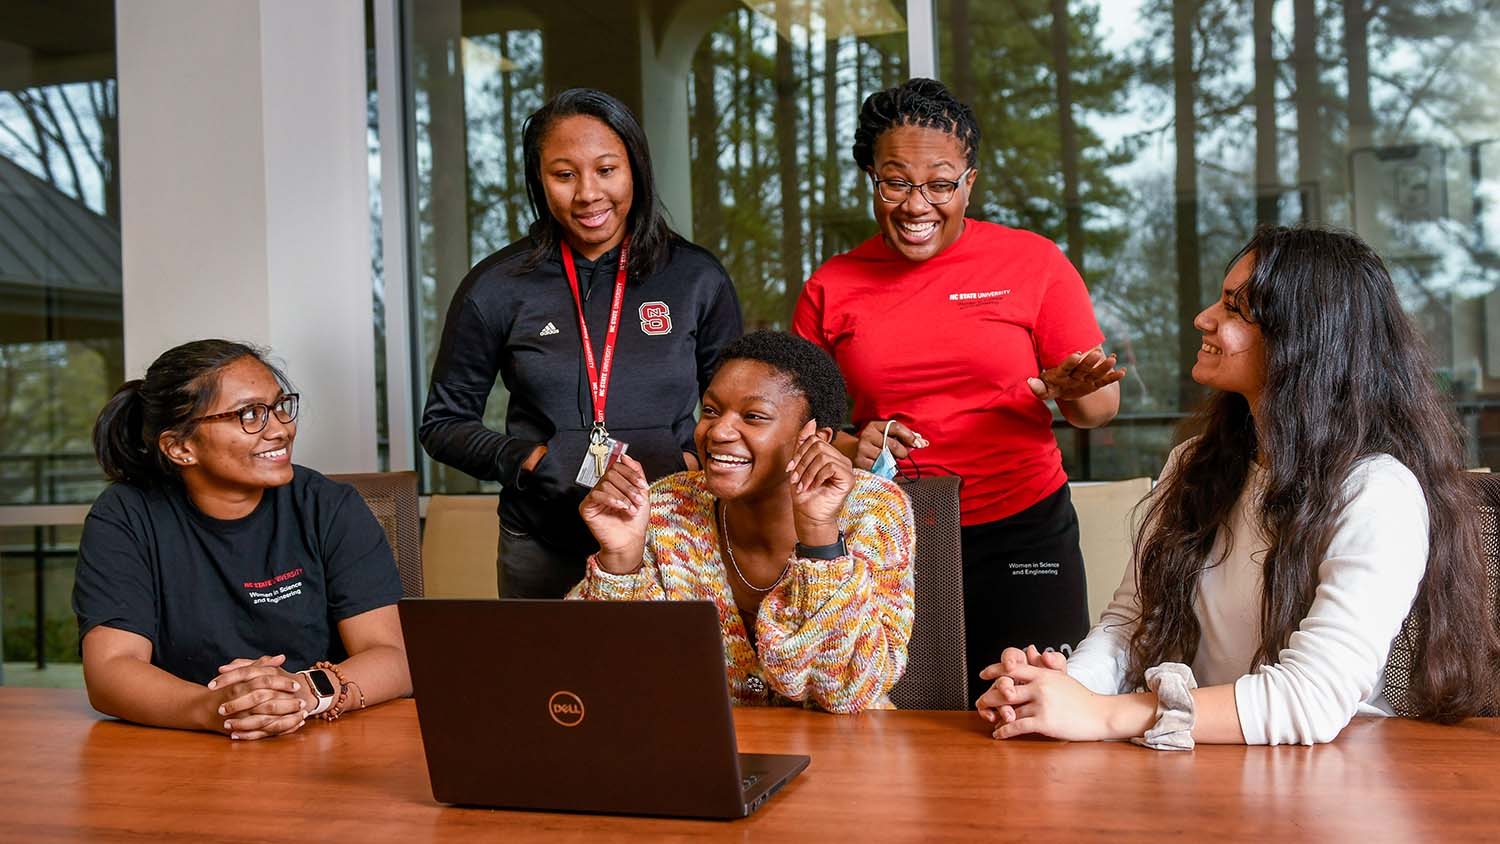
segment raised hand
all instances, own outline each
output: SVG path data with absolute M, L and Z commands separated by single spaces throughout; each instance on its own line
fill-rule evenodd
M 1121 380 L 1127 371 L 1123 368 L 1115 368 L 1116 358 L 1114 354 L 1105 355 L 1101 346 L 1086 352 L 1075 352 L 1063 360 L 1059 365 L 1041 372 L 1039 377 L 1029 378 L 1028 384 L 1034 395 L 1041 400 L 1076 400 Z
M 623 453 L 607 470 L 580 505 L 580 514 L 596 540 L 600 544 L 599 563 L 608 572 L 622 574 L 634 571 L 642 565 L 649 514 L 648 484 L 641 464 Z
M 305 723 L 307 713 L 317 702 L 310 689 L 305 689 L 303 679 L 283 669 L 284 655 L 269 655 L 252 659 L 239 658 L 219 667 L 220 674 L 207 684 L 216 713 L 222 720 L 222 729 L 234 739 L 253 740 L 294 732 Z
M 885 420 L 870 421 L 861 431 L 852 464 L 859 469 L 870 470 L 878 456 L 883 445 L 888 445 L 892 456 L 899 460 L 908 457 L 912 449 L 925 447 L 928 443 L 924 438 L 899 421 Z M 885 434 L 889 423 L 889 436 Z
M 827 545 L 838 541 L 839 520 L 845 500 L 852 489 L 854 480 L 852 463 L 827 440 L 815 434 L 805 431 L 787 467 L 794 519 L 798 541 L 805 545 Z

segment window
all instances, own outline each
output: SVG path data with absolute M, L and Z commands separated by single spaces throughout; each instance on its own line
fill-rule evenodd
M 547 97 L 572 85 L 604 88 L 631 107 L 649 134 L 657 182 L 674 228 L 718 254 L 736 282 L 751 325 L 785 325 L 801 282 L 823 257 L 851 246 L 872 233 L 866 182 L 845 165 L 862 87 L 893 84 L 906 76 L 904 21 L 892 2 L 875 2 L 856 35 L 848 18 L 778 16 L 776 2 L 751 2 L 742 7 L 662 3 L 660 10 L 601 0 L 543 14 L 532 4 L 496 0 L 469 0 L 443 7 L 408 2 L 410 98 L 415 138 L 414 231 L 417 414 L 454 290 L 473 263 L 525 235 L 533 218 L 525 195 L 521 124 Z M 496 488 L 422 456 L 424 492 L 451 493 Z M 497 384 L 485 410 L 486 425 L 503 431 L 507 395 Z M 658 41 L 644 57 L 636 48 L 644 15 Z M 712 146 L 716 157 L 697 152 Z
M 1059 430 L 1071 477 L 1102 479 L 1156 473 L 1170 445 L 1172 428 L 1200 397 L 1188 374 L 1200 340 L 1190 321 L 1216 294 L 1228 262 L 1260 223 L 1320 222 L 1355 230 L 1385 256 L 1408 310 L 1427 334 L 1437 372 L 1475 436 L 1470 462 L 1488 464 L 1500 459 L 1500 417 L 1494 409 L 1500 374 L 1500 321 L 1494 201 L 1500 182 L 1492 54 L 1500 42 L 1495 11 L 1468 3 L 1253 2 L 985 2 L 936 0 L 940 73 L 960 97 L 974 106 L 985 138 L 972 215 L 1041 232 L 1062 246 L 1088 282 L 1108 346 L 1131 371 L 1122 385 L 1122 413 L 1109 427 L 1091 432 Z
M 77 629 L 68 605 L 78 528 L 34 525 L 35 505 L 87 503 L 103 488 L 103 477 L 93 457 L 90 436 L 95 415 L 123 379 L 120 218 L 113 2 L 71 3 L 65 13 L 41 4 L 11 4 L 0 12 L 0 167 L 0 508 L 0 592 L 5 658 L 23 664 L 77 660 Z

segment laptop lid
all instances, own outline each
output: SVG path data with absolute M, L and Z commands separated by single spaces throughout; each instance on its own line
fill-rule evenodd
M 753 756 L 752 772 L 740 770 L 716 607 L 712 602 L 630 602 L 403 599 L 399 608 L 434 799 L 447 803 L 568 811 L 732 818 L 746 815 L 808 763 L 808 757 Z

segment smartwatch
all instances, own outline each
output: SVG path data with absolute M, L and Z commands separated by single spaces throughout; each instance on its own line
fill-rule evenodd
M 306 713 L 308 717 L 317 715 L 329 709 L 337 699 L 338 691 L 328 676 L 326 672 L 320 669 L 307 669 L 299 673 L 305 680 L 317 699 L 316 707 Z
M 837 541 L 828 545 L 816 546 L 806 546 L 799 542 L 795 546 L 795 553 L 797 557 L 816 560 L 832 560 L 847 555 L 847 551 L 843 531 L 840 531 Z

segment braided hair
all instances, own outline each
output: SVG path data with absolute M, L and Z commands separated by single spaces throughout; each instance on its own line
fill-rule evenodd
M 909 126 L 934 129 L 953 135 L 964 150 L 969 168 L 977 167 L 980 129 L 972 109 L 960 101 L 939 81 L 925 78 L 912 78 L 902 85 L 877 92 L 866 98 L 861 108 L 852 151 L 854 162 L 864 171 L 874 167 L 874 149 L 877 139 L 887 130 L 901 126 Z

